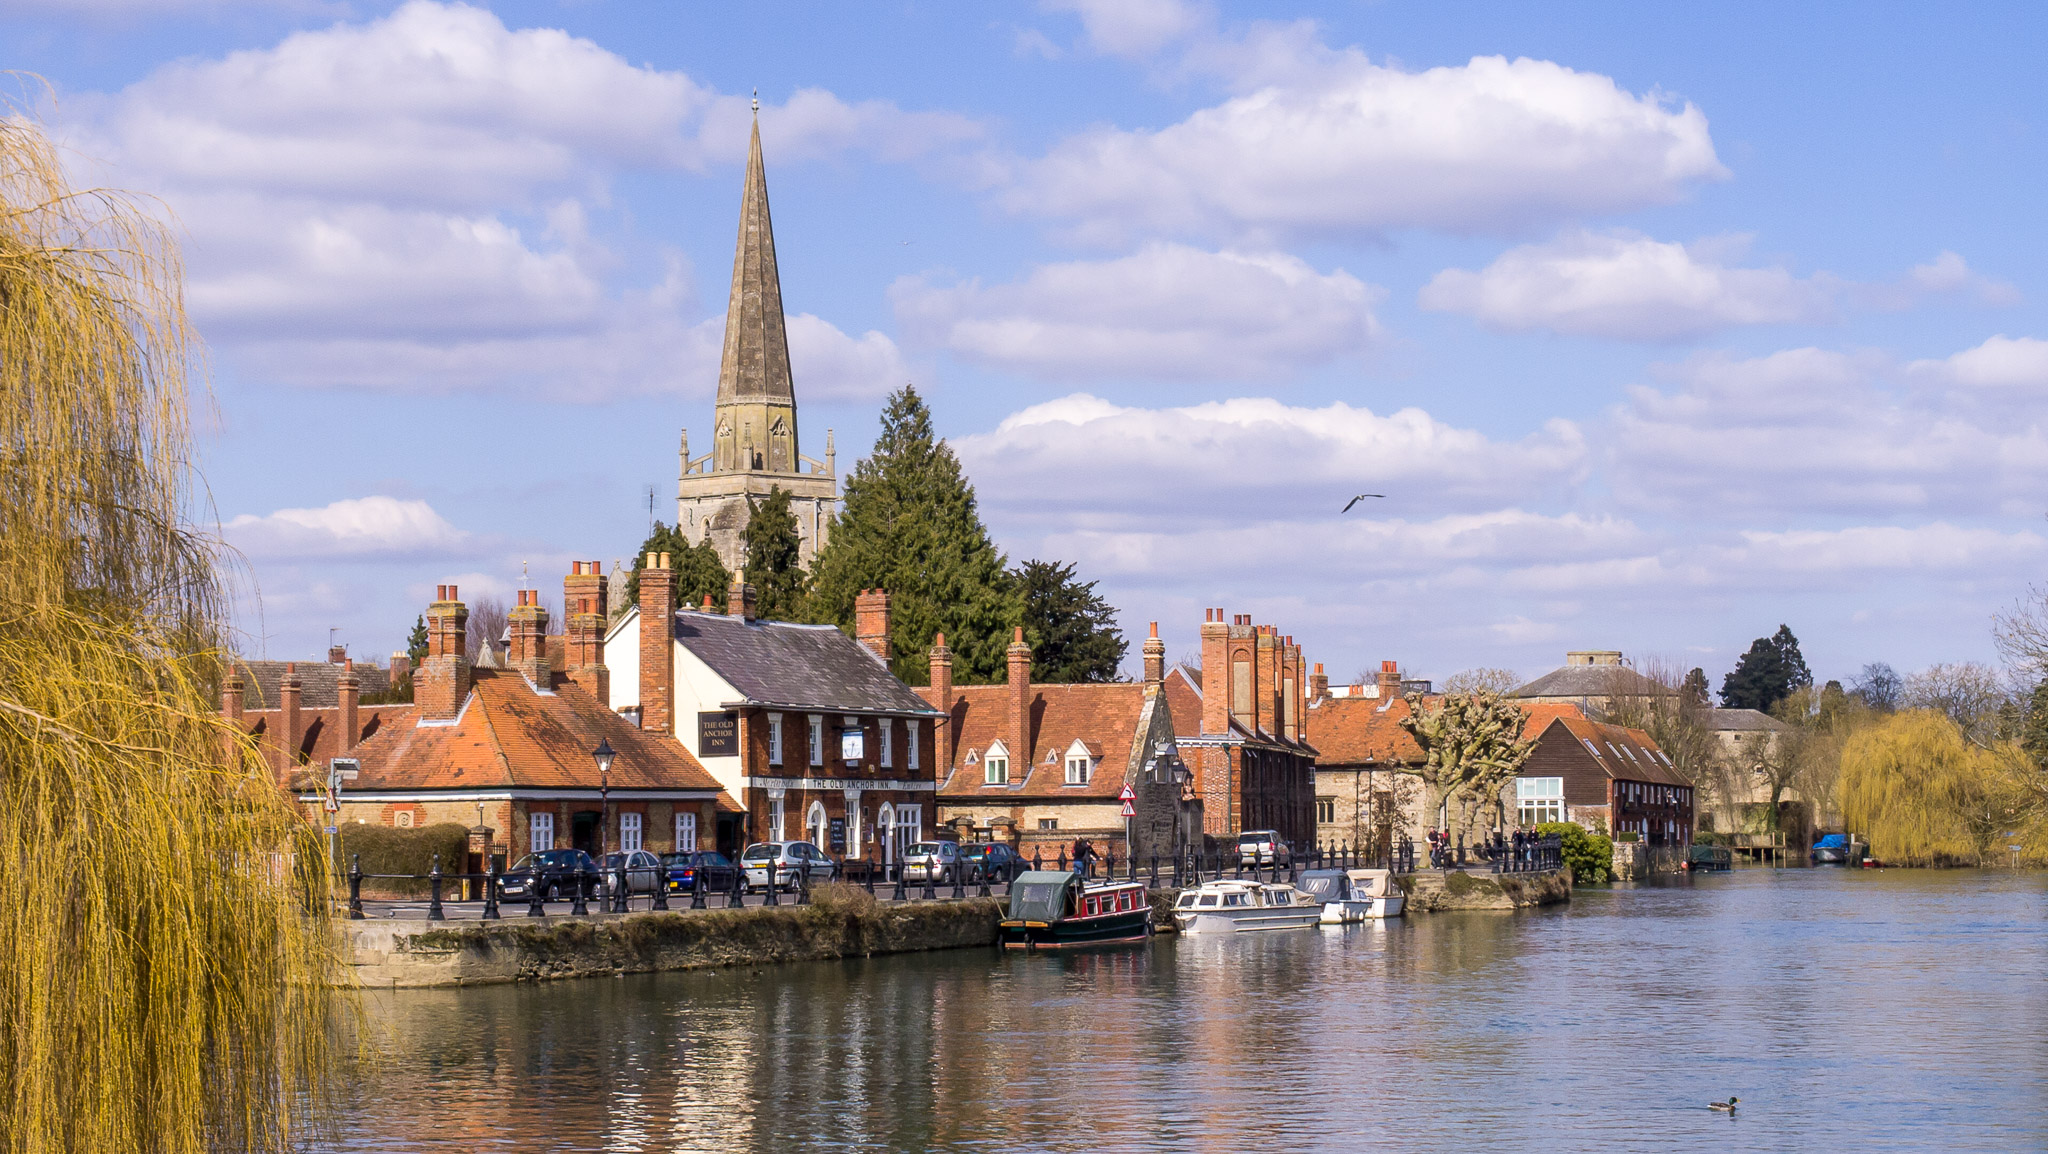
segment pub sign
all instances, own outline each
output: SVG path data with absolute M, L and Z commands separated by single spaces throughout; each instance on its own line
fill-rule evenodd
M 699 713 L 698 757 L 735 756 L 739 753 L 737 714 L 731 711 Z

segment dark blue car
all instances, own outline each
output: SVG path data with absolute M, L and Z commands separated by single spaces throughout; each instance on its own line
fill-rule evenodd
M 661 860 L 666 871 L 668 891 L 672 893 L 688 893 L 694 890 L 698 873 L 703 874 L 705 889 L 709 892 L 725 893 L 732 889 L 735 867 L 731 860 L 721 853 L 709 851 L 663 854 Z

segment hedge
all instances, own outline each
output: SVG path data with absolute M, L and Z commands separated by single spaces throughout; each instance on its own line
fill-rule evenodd
M 347 872 L 353 855 L 360 855 L 360 867 L 364 874 L 427 875 L 435 854 L 439 855 L 443 874 L 455 874 L 463 871 L 470 831 L 461 823 L 444 823 L 409 829 L 350 822 L 340 826 L 342 869 Z M 364 892 L 410 896 L 424 896 L 430 887 L 426 881 L 364 880 Z M 444 894 L 452 893 L 452 883 L 444 883 Z

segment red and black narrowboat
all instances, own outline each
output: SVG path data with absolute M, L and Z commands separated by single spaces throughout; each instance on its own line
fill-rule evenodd
M 1051 950 L 1099 947 L 1142 943 L 1151 933 L 1151 904 L 1144 885 L 1135 881 L 1088 883 L 1072 872 L 1034 871 L 1020 874 L 1011 885 L 1008 916 L 999 923 L 999 939 L 1006 949 Z

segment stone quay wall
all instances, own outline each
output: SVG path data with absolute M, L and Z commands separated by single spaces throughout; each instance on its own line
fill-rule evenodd
M 1565 903 L 1570 901 L 1571 878 L 1568 870 L 1494 874 L 1486 871 L 1432 870 L 1397 878 L 1408 895 L 1407 911 L 1417 913 L 1471 910 L 1510 910 Z
M 433 922 L 420 919 L 346 922 L 357 978 L 364 988 L 446 987 L 840 958 L 974 946 L 993 947 L 1005 904 L 998 898 L 880 905 L 851 895 L 835 899 L 825 895 L 810 905 L 636 914 L 571 919 L 510 917 L 492 922 Z

